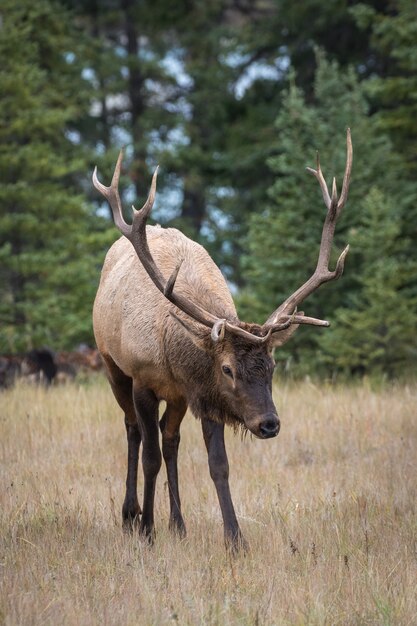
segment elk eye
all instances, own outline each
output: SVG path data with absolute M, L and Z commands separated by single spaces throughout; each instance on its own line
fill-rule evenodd
M 233 374 L 231 368 L 225 365 L 223 365 L 222 368 L 223 373 L 232 378 L 233 378 Z

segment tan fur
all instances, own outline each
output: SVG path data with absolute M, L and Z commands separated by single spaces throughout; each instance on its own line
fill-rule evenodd
M 159 399 L 168 399 L 173 389 L 181 385 L 172 372 L 175 366 L 170 360 L 169 348 L 174 359 L 177 349 L 187 349 L 191 342 L 189 336 L 169 314 L 170 310 L 180 313 L 157 289 L 142 266 L 132 245 L 126 238 L 122 236 L 111 248 L 106 257 L 94 306 L 93 316 L 94 330 L 98 349 L 104 357 L 109 356 L 126 375 L 136 380 L 140 386 L 151 388 Z M 150 249 L 157 265 L 165 277 L 169 277 L 179 259 L 184 258 L 175 286 L 177 290 L 220 318 L 237 319 L 235 307 L 227 285 L 221 273 L 204 248 L 189 239 L 176 229 L 147 226 L 147 235 Z M 178 346 L 178 342 L 182 342 L 184 347 Z

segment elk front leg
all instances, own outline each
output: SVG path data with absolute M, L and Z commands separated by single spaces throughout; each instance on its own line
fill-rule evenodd
M 180 440 L 180 426 L 187 408 L 186 402 L 182 400 L 176 404 L 168 404 L 160 423 L 162 435 L 162 451 L 166 466 L 169 491 L 170 507 L 170 515 L 169 528 L 177 532 L 180 537 L 184 537 L 187 533 L 181 511 L 181 506 L 178 483 L 178 469 L 177 465 L 178 451 Z
M 208 459 L 210 475 L 215 485 L 221 509 L 224 525 L 224 534 L 226 546 L 234 552 L 241 548 L 246 549 L 247 545 L 239 527 L 230 493 L 229 482 L 229 466 L 225 447 L 224 436 L 224 425 L 212 421 L 204 418 L 202 422 L 203 435 L 208 454 Z
M 133 389 L 133 399 L 142 441 L 142 462 L 144 477 L 144 493 L 140 531 L 152 541 L 154 532 L 154 502 L 156 479 L 161 466 L 162 458 L 159 443 L 158 420 L 158 400 L 152 391 L 148 389 Z

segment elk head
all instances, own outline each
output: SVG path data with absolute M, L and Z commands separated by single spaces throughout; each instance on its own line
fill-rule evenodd
M 313 275 L 272 313 L 263 325 L 245 323 L 237 319 L 220 319 L 176 290 L 175 284 L 183 262 L 181 258 L 170 276 L 165 278 L 156 264 L 149 249 L 146 233 L 146 223 L 154 202 L 158 167 L 153 176 L 150 192 L 142 209 L 134 212 L 132 226 L 124 221 L 118 188 L 123 152 L 119 156 L 110 187 L 106 187 L 98 181 L 96 168 L 93 175 L 93 184 L 109 202 L 116 226 L 131 242 L 143 266 L 156 287 L 176 308 L 171 311 L 172 316 L 186 331 L 195 343 L 211 358 L 216 388 L 228 410 L 255 435 L 264 439 L 278 435 L 280 423 L 272 399 L 273 349 L 284 344 L 301 324 L 320 326 L 330 326 L 327 321 L 309 317 L 297 311 L 298 306 L 322 284 L 341 276 L 349 246 L 343 250 L 333 271 L 328 268 L 336 222 L 347 200 L 352 164 L 352 146 L 349 128 L 347 134 L 347 158 L 341 194 L 338 196 L 335 178 L 330 195 L 320 167 L 319 158 L 317 154 L 317 169 L 306 168 L 318 179 L 327 211 L 323 228 L 317 265 Z

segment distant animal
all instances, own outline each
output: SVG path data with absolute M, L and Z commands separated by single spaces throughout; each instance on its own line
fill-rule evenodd
M 55 359 L 58 369 L 57 377 L 66 380 L 74 379 L 77 373 L 87 374 L 101 370 L 103 366 L 99 352 L 95 349 L 85 345 L 81 345 L 74 351 L 67 352 L 63 351 L 58 352 Z
M 57 368 L 53 354 L 49 349 L 44 348 L 40 349 L 33 349 L 26 353 L 22 362 L 22 375 L 35 382 L 40 382 L 47 386 L 49 386 L 54 380 L 57 373 Z
M 97 372 L 103 369 L 102 359 L 97 349 L 81 344 L 76 350 L 55 352 L 46 348 L 33 349 L 23 354 L 5 355 L 0 355 L 0 390 L 12 387 L 18 379 L 23 381 L 45 385 L 68 383 L 74 380 L 78 374 L 86 376 L 93 372 Z
M 317 158 L 317 169 L 307 168 L 318 179 L 327 210 L 316 269 L 311 277 L 271 314 L 263 325 L 242 322 L 238 318 L 231 294 L 220 271 L 203 247 L 189 239 L 177 230 L 145 225 L 155 198 L 157 169 L 154 174 L 148 198 L 140 211 L 135 210 L 131 227 L 124 219 L 118 189 L 123 153 L 119 155 L 110 188 L 100 183 L 95 169 L 92 183 L 110 203 L 115 223 L 123 236 L 111 248 L 106 257 L 94 306 L 93 319 L 96 340 L 114 396 L 124 413 L 128 447 L 126 492 L 122 510 L 123 524 L 130 529 L 137 521 L 140 532 L 152 540 L 154 532 L 154 499 L 156 479 L 162 463 L 158 430 L 158 404 L 166 400 L 166 409 L 159 423 L 162 434 L 162 454 L 166 464 L 170 504 L 170 527 L 182 537 L 185 533 L 178 484 L 177 460 L 181 423 L 188 407 L 201 422 L 211 477 L 216 488 L 223 519 L 226 544 L 234 551 L 245 545 L 232 502 L 228 483 L 229 469 L 224 440 L 224 426 L 242 427 L 262 439 L 274 438 L 280 430 L 280 422 L 272 398 L 273 350 L 286 342 L 301 323 L 328 327 L 328 322 L 307 317 L 296 308 L 322 284 L 342 275 L 348 245 L 342 252 L 332 272 L 328 267 L 336 222 L 347 199 L 352 165 L 352 143 L 348 129 L 346 166 L 340 198 L 337 193 L 335 179 L 330 195 Z M 137 494 L 138 453 L 141 442 L 144 479 L 143 507 L 139 506 Z

